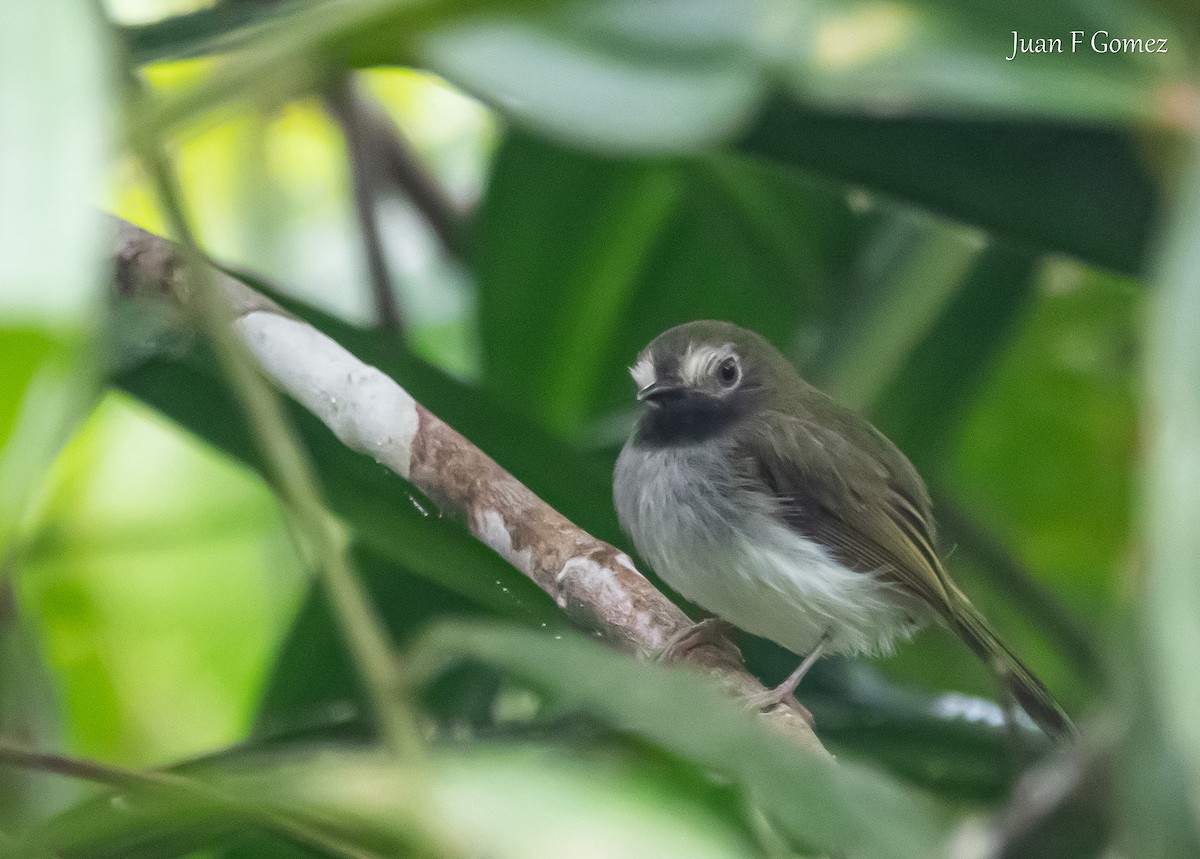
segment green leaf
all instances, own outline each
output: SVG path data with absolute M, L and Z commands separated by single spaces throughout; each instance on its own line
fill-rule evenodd
M 289 735 L 298 731 L 306 736 L 337 737 L 348 731 L 357 736 L 366 736 L 363 715 L 369 711 L 353 665 L 324 590 L 312 589 L 298 613 L 286 637 L 276 652 L 272 670 L 259 703 L 252 742 L 256 744 L 276 735 Z M 456 592 L 397 565 L 390 557 L 360 547 L 354 554 L 355 564 L 386 628 L 396 642 L 407 642 L 427 623 L 440 619 L 483 616 L 485 609 Z M 461 701 L 444 698 L 432 702 L 442 709 L 455 707 Z M 491 615 L 505 615 L 502 609 L 492 609 Z
M 891 3 L 820 0 L 806 5 L 781 4 L 776 25 L 787 37 L 765 42 L 780 78 L 799 101 L 811 107 L 840 113 L 974 116 L 1045 117 L 1064 122 L 1151 123 L 1168 126 L 1179 124 L 1169 105 L 1170 88 L 1186 84 L 1188 72 L 1182 50 L 1165 58 L 1131 52 L 1104 55 L 1090 49 L 1090 34 L 1102 28 L 1158 33 L 1180 43 L 1184 29 L 1173 27 L 1169 20 L 1117 2 L 1102 10 L 1070 8 L 1069 16 L 1063 4 L 1022 4 L 999 11 L 986 3 L 924 1 Z M 1038 56 L 1018 55 L 1014 32 L 1022 39 L 1061 37 L 1055 52 Z M 1080 28 L 1086 34 L 1080 45 L 1073 45 L 1070 30 Z
M 780 100 L 773 103 L 740 145 L 746 151 L 884 193 L 1041 249 L 1074 254 L 1099 265 L 1134 274 L 1142 269 L 1149 232 L 1158 203 L 1158 187 L 1133 135 L 1121 130 L 1002 119 L 881 118 L 817 111 Z
M 951 797 L 995 802 L 1008 796 L 1019 769 L 1013 749 L 1013 729 L 1006 724 L 1004 710 L 997 702 L 955 692 L 934 693 L 889 681 L 876 666 L 834 659 L 821 666 L 821 673 L 806 680 L 800 697 L 812 713 L 823 742 L 843 756 L 871 760 L 908 781 Z M 1031 723 L 1021 722 L 1016 727 L 1024 754 L 1047 752 L 1049 741 Z
M 1104 56 L 1088 51 L 1056 65 L 1037 58 L 1009 64 L 997 35 L 1062 26 L 1060 17 L 1029 7 L 1001 17 L 985 9 L 922 3 L 894 4 L 829 1 L 815 3 L 696 0 L 607 0 L 597 3 L 474 3 L 453 8 L 435 3 L 406 4 L 393 0 L 297 5 L 292 15 L 271 14 L 273 24 L 246 40 L 243 58 L 164 111 L 159 121 L 180 121 L 237 96 L 237 91 L 263 75 L 294 93 L 335 65 L 419 64 L 446 77 L 529 129 L 601 152 L 683 153 L 728 138 L 746 124 L 772 81 L 808 107 L 872 114 L 1038 116 L 1070 121 L 1179 125 L 1180 118 L 1172 114 L 1172 88 L 1187 88 L 1187 69 L 1180 53 L 1156 64 L 1130 55 Z M 223 45 L 205 45 L 205 29 L 240 36 L 238 23 L 217 24 L 197 14 L 178 21 L 182 39 L 162 23 L 142 41 L 202 51 Z M 1166 19 L 1129 9 L 1071 19 L 1071 26 L 1117 26 L 1179 38 Z
M 136 761 L 196 752 L 242 731 L 273 650 L 299 599 L 303 577 L 274 498 L 255 476 L 123 396 L 107 397 L 57 460 L 51 480 L 39 487 L 44 498 L 32 537 L 22 546 L 17 569 L 22 617 L 33 626 L 56 679 L 58 708 L 73 749 L 109 760 L 123 756 Z M 161 662 L 147 657 L 148 652 L 171 654 Z
M 499 151 L 480 219 L 479 264 L 481 319 L 486 382 L 561 434 L 579 434 L 589 419 L 633 405 L 626 368 L 648 341 L 667 327 L 693 318 L 721 318 L 751 326 L 786 348 L 800 325 L 814 326 L 847 263 L 861 222 L 837 190 L 734 158 L 714 157 L 692 162 L 631 161 L 596 157 L 520 133 L 509 134 Z
M 20 737 L 42 746 L 51 747 L 60 742 L 61 722 L 56 694 L 58 677 L 53 676 L 42 648 L 29 624 L 18 616 L 16 609 L 16 593 L 11 579 L 0 573 L 0 737 Z M 5 830 L 45 816 L 61 807 L 73 796 L 70 787 L 45 774 L 0 767 L 0 824 Z M 7 840 L 0 831 L 0 850 L 4 849 Z
M 1001 352 L 1031 308 L 1035 297 L 1034 257 L 1030 253 L 1002 243 L 985 248 L 957 294 L 871 409 L 878 424 L 927 477 L 933 477 L 947 455 L 949 442 L 956 436 L 969 408 L 994 371 Z
M 846 405 L 861 411 L 867 410 L 907 358 L 943 314 L 945 306 L 961 288 L 981 249 L 981 239 L 969 230 L 914 217 L 902 212 L 885 219 L 862 256 L 866 258 L 883 256 L 887 259 L 882 271 L 868 277 L 861 290 L 863 299 L 843 311 L 828 336 L 826 348 L 807 373 L 814 383 Z
M 383 858 L 400 855 L 485 855 L 511 859 L 574 856 L 584 851 L 615 859 L 660 855 L 720 859 L 750 855 L 750 845 L 727 821 L 643 773 L 597 757 L 590 760 L 547 750 L 477 746 L 467 750 L 432 753 L 416 768 L 403 768 L 383 754 L 333 746 L 271 755 L 243 756 L 223 764 L 188 768 L 186 780 L 173 775 L 165 785 L 155 776 L 126 796 L 86 804 L 48 821 L 18 842 L 17 854 L 0 845 L 0 856 L 27 856 L 30 849 L 60 850 L 85 859 L 115 856 L 153 859 L 245 839 L 256 830 L 273 835 L 269 841 L 258 841 L 255 856 L 310 855 L 293 849 L 280 851 L 280 839 L 319 851 L 313 855 Z
M 1200 419 L 1200 247 L 1194 239 L 1200 229 L 1200 140 L 1193 139 L 1181 179 L 1180 194 L 1167 229 L 1155 280 L 1158 289 L 1151 319 L 1151 337 L 1145 384 L 1153 419 L 1149 424 L 1148 456 L 1143 517 L 1147 553 L 1146 602 L 1141 620 L 1151 661 L 1148 668 L 1165 735 L 1183 761 L 1193 802 L 1200 793 L 1200 723 L 1194 716 L 1200 708 L 1200 690 L 1187 668 L 1200 653 L 1200 581 L 1194 571 L 1200 552 Z
M 130 30 L 135 54 L 140 60 L 239 48 L 231 60 L 188 93 L 151 107 L 145 118 L 150 127 L 170 127 L 248 95 L 251 89 L 283 96 L 299 94 L 337 67 L 366 67 L 384 64 L 421 65 L 434 71 L 533 128 L 610 151 L 683 151 L 726 137 L 748 120 L 764 85 L 760 68 L 744 47 L 751 38 L 756 7 L 744 0 L 734 6 L 709 0 L 696 4 L 561 4 L 526 0 L 456 4 L 394 0 L 312 3 L 222 7 Z
M 1110 851 L 1115 827 L 1113 762 L 1109 757 L 1109 751 L 1082 748 L 1070 759 L 1058 759 L 1028 775 L 1023 783 L 1026 789 L 1015 797 L 992 845 L 993 855 L 999 859 L 1099 859 Z
M 267 26 L 277 17 L 294 13 L 306 0 L 268 0 L 264 2 L 233 2 L 226 0 L 214 6 L 148 23 L 123 28 L 132 60 L 139 65 L 223 52 L 234 49 L 254 36 L 260 27 Z
M 523 135 L 509 135 L 498 154 L 480 218 L 480 302 L 485 378 L 492 389 L 510 392 L 515 406 L 540 418 L 551 429 L 562 432 L 577 428 L 602 367 L 603 347 L 614 339 L 632 292 L 637 288 L 646 259 L 677 204 L 684 175 L 678 166 L 664 163 L 605 160 L 566 150 Z M 547 244 L 544 237 L 557 233 L 555 241 Z
M 707 683 L 683 670 L 631 661 L 582 638 L 555 638 L 513 628 L 451 624 L 430 629 L 413 648 L 409 662 L 418 677 L 433 677 L 460 659 L 498 666 L 567 708 L 579 709 L 710 770 L 733 778 L 798 845 L 822 851 L 843 851 L 858 855 L 927 857 L 938 854 L 944 830 L 929 807 L 879 773 L 848 764 L 836 765 L 794 746 Z
M 0 333 L 0 359 L 9 357 L 4 381 L 0 383 L 0 555 L 15 558 L 37 525 L 42 483 L 64 445 L 90 412 L 98 395 L 96 374 L 89 362 L 93 349 L 91 337 L 51 336 L 47 331 L 9 331 Z M 0 566 L 0 583 L 11 569 Z
M 0 34 L 0 171 L 0 317 L 36 319 L 80 328 L 95 317 L 102 223 L 93 205 L 102 192 L 110 71 L 96 11 L 71 0 L 48 0 L 6 7 Z
M 422 34 L 479 9 L 483 0 L 454 4 L 439 0 L 323 0 L 290 4 L 287 14 L 264 16 L 252 35 L 238 42 L 239 49 L 193 87 L 180 94 L 142 104 L 128 131 L 133 136 L 164 132 L 215 110 L 251 98 L 261 102 L 283 101 L 310 92 L 341 69 L 395 63 L 411 64 L 412 53 Z M 524 6 L 523 0 L 514 0 L 513 6 Z
M 0 376 L 0 451 L 4 448 L 17 422 L 26 393 L 35 381 L 37 373 L 47 360 L 62 351 L 62 340 L 49 330 L 41 327 L 11 327 L 0 329 L 0 365 L 6 369 Z
M 1058 261 L 1046 264 L 1035 280 L 1036 295 L 1016 335 L 997 356 L 987 383 L 961 418 L 956 438 L 944 447 L 941 464 L 933 468 L 939 488 L 972 518 L 986 524 L 987 531 L 1061 600 L 1068 614 L 1087 619 L 1102 648 L 1118 624 L 1121 585 L 1131 549 L 1131 514 L 1138 443 L 1137 379 L 1142 304 L 1147 295 L 1138 282 L 1090 271 L 1070 262 Z M 1011 645 L 1069 705 L 1082 700 L 1089 687 L 1088 678 L 1048 647 L 1037 612 L 1013 611 L 1008 588 L 1000 579 L 994 585 L 976 570 L 968 533 L 961 557 L 952 555 L 949 562 L 963 570 L 963 583 L 973 595 L 969 574 L 993 593 L 985 608 Z M 955 546 L 954 529 L 949 529 L 944 546 Z
M 763 75 L 738 44 L 708 42 L 698 51 L 683 16 L 696 14 L 740 27 L 746 24 L 730 7 L 714 14 L 711 1 L 698 4 L 667 4 L 654 11 L 649 4 L 612 3 L 568 5 L 561 13 L 532 20 L 473 20 L 429 34 L 418 52 L 422 64 L 510 116 L 516 122 L 562 141 L 585 145 L 602 152 L 685 152 L 725 138 L 745 123 L 759 99 Z M 637 41 L 654 40 L 650 49 Z

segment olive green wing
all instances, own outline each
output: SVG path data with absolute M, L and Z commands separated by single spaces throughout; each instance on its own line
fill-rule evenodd
M 944 619 L 953 607 L 952 587 L 938 557 L 928 496 L 924 484 L 904 455 L 871 426 L 842 410 L 831 415 L 802 416 L 772 412 L 748 430 L 738 447 L 747 478 L 759 480 L 779 501 L 779 515 L 796 531 L 822 544 L 845 566 L 894 581 L 905 592 L 918 597 Z
M 1052 736 L 1073 734 L 1072 722 L 1044 685 L 1004 643 L 947 574 L 936 551 L 935 530 L 926 487 L 907 458 L 882 434 L 830 400 L 820 400 L 800 414 L 771 411 L 745 429 L 736 448 L 743 474 L 778 498 L 780 516 L 797 532 L 821 544 L 844 566 L 894 582 L 906 594 L 913 595 L 935 612 L 997 676 L 1014 699 Z

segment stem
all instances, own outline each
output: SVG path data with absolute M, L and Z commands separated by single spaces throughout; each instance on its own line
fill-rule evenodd
M 376 859 L 375 855 L 283 813 L 260 809 L 198 781 L 180 775 L 155 771 L 137 771 L 66 756 L 27 750 L 0 740 L 0 764 L 36 770 L 106 785 L 121 791 L 172 795 L 228 811 L 246 818 L 267 830 L 346 859 Z M 0 856 L 15 855 L 9 853 L 4 842 L 0 840 Z
M 160 154 L 142 154 L 172 229 L 180 239 L 193 292 L 192 301 L 263 453 L 275 485 L 308 548 L 315 570 L 330 594 L 334 608 L 362 676 L 385 744 L 398 756 L 405 757 L 420 747 L 415 720 L 401 696 L 402 687 L 394 651 L 351 565 L 348 536 L 326 508 L 305 455 L 293 433 L 276 394 L 262 380 L 232 332 L 230 310 L 215 293 L 194 240 L 183 217 L 170 168 Z
M 362 89 L 356 87 L 351 96 L 365 140 L 378 154 L 377 164 L 386 176 L 421 214 L 446 253 L 459 261 L 468 261 L 471 253 L 468 231 L 463 212 L 449 197 L 440 183 L 425 167 L 409 141 L 379 105 Z
M 308 460 L 291 427 L 275 391 L 266 384 L 233 331 L 233 312 L 216 288 L 186 215 L 177 181 L 159 138 L 147 136 L 134 141 L 168 223 L 180 242 L 186 283 L 180 294 L 211 341 L 219 361 L 249 423 L 296 534 L 320 581 L 330 594 L 332 605 L 363 680 L 383 742 L 395 756 L 408 759 L 420 754 L 421 742 L 407 686 L 401 675 L 394 650 L 355 572 L 349 554 L 349 537 L 327 509 Z M 126 107 L 133 112 L 141 96 L 141 84 L 127 63 L 124 67 Z
M 355 210 L 379 326 L 391 332 L 403 332 L 404 321 L 392 287 L 392 278 L 383 245 L 376 205 L 376 191 L 381 176 L 380 151 L 368 134 L 366 113 L 352 77 L 348 74 L 334 87 L 326 98 L 327 109 L 341 127 L 347 150 Z

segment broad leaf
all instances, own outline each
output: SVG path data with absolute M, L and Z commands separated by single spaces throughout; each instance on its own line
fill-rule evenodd
M 582 638 L 554 638 L 518 629 L 454 624 L 432 628 L 417 644 L 410 660 L 420 676 L 435 676 L 447 666 L 463 659 L 494 665 L 523 680 L 561 706 L 585 711 L 605 722 L 647 740 L 698 765 L 733 778 L 797 844 L 817 851 L 927 859 L 938 852 L 944 831 L 929 807 L 880 774 L 843 762 L 840 766 L 801 750 L 762 724 L 757 718 L 685 670 L 630 661 Z

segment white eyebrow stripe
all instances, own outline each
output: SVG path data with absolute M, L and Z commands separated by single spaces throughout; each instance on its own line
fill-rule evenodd
M 734 344 L 728 343 L 719 346 L 714 346 L 703 344 L 698 346 L 690 344 L 681 365 L 681 378 L 685 385 L 698 385 L 718 362 L 734 354 Z
M 644 388 L 656 381 L 656 375 L 653 363 L 649 357 L 646 356 L 639 359 L 635 365 L 629 368 L 630 374 L 639 390 Z

